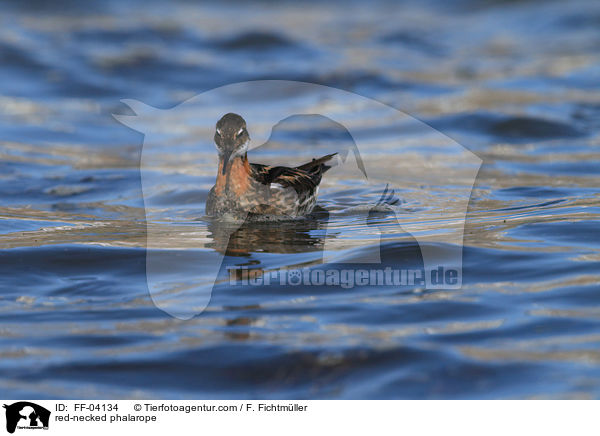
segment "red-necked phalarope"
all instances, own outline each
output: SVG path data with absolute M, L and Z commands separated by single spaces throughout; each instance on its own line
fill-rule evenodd
M 236 218 L 244 218 L 249 214 L 254 217 L 269 216 L 294 218 L 309 214 L 315 206 L 320 181 L 323 173 L 332 167 L 324 164 L 338 153 L 330 154 L 294 168 L 248 163 L 247 150 L 250 138 L 246 128 L 246 122 L 241 116 L 229 112 L 217 122 L 214 139 L 219 153 L 218 173 L 215 184 L 210 191 L 206 205 L 206 214 L 217 217 L 232 216 Z

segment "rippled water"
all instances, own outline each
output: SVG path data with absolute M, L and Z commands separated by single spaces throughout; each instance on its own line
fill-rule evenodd
M 60 2 L 50 8 L 42 2 L 3 4 L 0 25 L 0 396 L 15 398 L 152 398 L 600 398 L 600 135 L 600 5 L 596 2 L 458 2 L 450 9 L 442 3 L 297 5 L 293 3 L 221 4 L 106 2 Z M 387 104 L 415 118 L 400 130 L 386 118 L 346 101 L 333 102 L 309 93 L 300 102 L 291 88 L 260 97 L 262 109 L 234 95 L 231 102 L 246 107 L 251 137 L 269 141 L 250 153 L 252 162 L 299 164 L 317 155 L 354 147 L 347 130 L 320 115 L 288 117 L 270 132 L 260 117 L 297 105 L 314 113 L 335 112 L 361 133 L 369 180 L 356 171 L 334 170 L 326 175 L 319 197 L 321 210 L 313 219 L 275 225 L 245 225 L 233 233 L 204 219 L 204 203 L 214 180 L 216 158 L 209 127 L 223 112 L 214 101 L 214 117 L 192 105 L 177 113 L 177 105 L 201 93 L 230 83 L 268 79 L 310 82 L 342 89 Z M 229 284 L 226 267 L 246 265 L 267 270 L 305 267 L 315 271 L 333 260 L 351 266 L 378 248 L 382 264 L 421 269 L 424 259 L 415 235 L 434 245 L 460 232 L 460 187 L 467 179 L 465 167 L 441 149 L 440 137 L 453 139 L 483 160 L 468 206 L 464 229 L 463 288 L 431 291 L 419 286 L 258 286 Z M 166 260 L 191 251 L 199 262 L 226 253 L 206 311 L 188 320 L 173 318 L 154 305 L 147 284 L 146 246 L 150 237 L 168 250 Z M 116 121 L 111 114 L 134 115 L 121 99 L 137 100 L 176 116 L 145 119 L 154 134 L 145 136 Z M 371 211 L 389 178 L 402 181 L 395 193 L 400 209 Z M 193 266 L 169 279 L 185 288 L 196 276 Z M 454 172 L 441 174 L 426 170 L 444 163 Z M 186 305 L 176 290 L 164 298 Z M 430 185 L 416 183 L 427 175 Z

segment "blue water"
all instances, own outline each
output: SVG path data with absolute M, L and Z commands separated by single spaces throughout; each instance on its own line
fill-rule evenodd
M 0 11 L 0 398 L 383 398 L 600 398 L 600 3 L 591 1 L 509 2 L 500 1 L 335 3 L 257 2 L 253 3 L 96 1 L 4 2 Z M 119 123 L 112 114 L 134 115 L 122 99 L 137 100 L 166 112 L 200 93 L 231 83 L 270 79 L 309 82 L 342 89 L 387 104 L 426 124 L 392 125 L 378 115 L 345 102 L 323 101 L 313 94 L 298 102 L 292 88 L 261 96 L 264 112 L 286 111 L 292 102 L 316 109 L 330 108 L 345 117 L 370 145 L 360 151 L 371 169 L 370 178 L 402 176 L 395 190 L 403 214 L 370 211 L 365 222 L 359 212 L 378 199 L 382 186 L 366 183 L 360 172 L 327 174 L 319 195 L 320 214 L 307 221 L 245 226 L 233 234 L 203 219 L 204 203 L 216 173 L 212 133 L 203 127 L 219 118 L 200 119 L 193 105 L 182 118 L 154 124 L 158 148 L 149 167 L 140 169 L 146 136 Z M 457 229 L 454 205 L 464 166 L 454 165 L 458 179 L 448 174 L 426 189 L 413 184 L 442 153 L 439 137 L 455 140 L 482 160 L 468 205 L 465 224 L 461 289 L 426 289 L 420 285 L 354 287 L 229 284 L 226 267 L 324 269 L 331 255 L 344 266 L 355 265 L 370 250 L 377 249 L 383 264 L 419 269 L 424 265 L 416 234 L 435 244 Z M 191 252 L 200 259 L 226 252 L 207 308 L 189 320 L 174 318 L 156 306 L 149 291 L 146 260 L 150 236 L 169 249 L 167 259 Z M 352 147 L 349 132 L 318 115 L 293 117 L 278 124 L 266 145 L 250 153 L 252 161 L 300 164 L 314 156 Z M 172 276 L 183 286 L 194 280 L 194 264 Z M 260 110 L 242 115 L 259 119 L 248 127 L 251 137 L 260 138 Z M 176 292 L 167 295 L 174 304 L 187 305 Z M 394 141 L 398 134 L 408 144 L 400 149 Z M 153 178 L 142 190 L 142 172 Z

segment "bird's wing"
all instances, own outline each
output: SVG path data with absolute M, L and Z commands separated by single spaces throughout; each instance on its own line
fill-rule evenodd
M 298 193 L 303 192 L 313 192 L 320 181 L 320 175 L 310 173 L 298 168 L 292 168 L 280 166 L 271 166 L 259 164 L 251 164 L 255 179 L 266 185 L 277 184 L 285 188 L 290 187 L 294 188 Z

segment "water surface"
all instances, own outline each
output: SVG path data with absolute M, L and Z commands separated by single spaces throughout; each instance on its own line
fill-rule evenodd
M 441 2 L 305 5 L 292 3 L 220 4 L 113 2 L 60 2 L 49 8 L 41 2 L 3 4 L 0 24 L 0 397 L 23 398 L 600 398 L 600 170 L 600 32 L 600 5 L 595 2 L 459 2 L 450 8 Z M 218 281 L 205 312 L 189 320 L 175 319 L 153 305 L 146 281 L 146 247 L 149 228 L 174 254 L 194 247 L 199 258 L 227 252 L 220 273 L 225 278 L 227 266 L 320 269 L 328 255 L 344 265 L 353 265 L 370 250 L 377 250 L 383 264 L 421 269 L 423 261 L 419 244 L 405 228 L 417 229 L 433 243 L 460 228 L 448 201 L 459 197 L 456 179 L 442 177 L 425 191 L 413 182 L 440 153 L 432 136 L 410 129 L 399 132 L 376 114 L 341 104 L 334 109 L 354 121 L 370 145 L 360 153 L 378 177 L 332 171 L 324 180 L 319 199 L 322 211 L 310 220 L 274 225 L 243 226 L 228 240 L 221 229 L 203 219 L 204 203 L 214 180 L 216 158 L 209 131 L 191 117 L 167 122 L 150 170 L 157 182 L 142 191 L 140 159 L 145 136 L 117 122 L 111 114 L 133 115 L 120 99 L 135 99 L 165 111 L 198 94 L 228 83 L 268 79 L 312 82 L 347 90 L 399 109 L 467 148 L 483 160 L 468 207 L 464 231 L 463 288 L 429 291 L 420 286 L 254 286 Z M 346 130 L 322 116 L 286 118 L 251 156 L 252 161 L 292 164 L 354 145 Z M 402 185 L 394 192 L 403 207 L 400 215 L 369 209 L 379 199 L 386 179 L 398 175 L 398 162 L 403 162 Z M 293 96 L 285 92 L 268 96 L 269 110 L 286 110 Z M 314 108 L 331 108 L 330 102 L 320 101 Z M 249 126 L 251 136 L 262 127 Z M 394 142 L 401 134 L 405 147 Z

